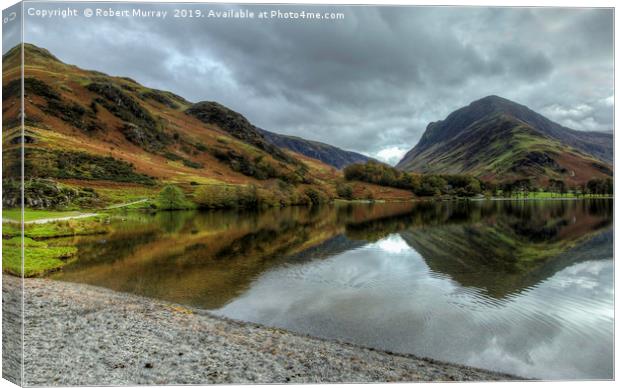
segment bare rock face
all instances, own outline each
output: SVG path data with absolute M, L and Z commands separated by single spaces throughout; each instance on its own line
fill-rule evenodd
M 74 204 L 81 204 L 96 205 L 99 200 L 98 196 L 94 190 L 69 188 L 70 187 L 62 187 L 53 181 L 44 179 L 31 179 L 24 182 L 24 202 L 26 207 L 37 209 L 62 208 Z M 3 206 L 6 208 L 12 208 L 21 206 L 21 189 L 19 181 L 15 180 L 5 180 L 3 183 Z
M 128 141 L 150 152 L 157 152 L 162 150 L 165 146 L 171 142 L 171 137 L 164 132 L 159 130 L 150 129 L 130 123 L 125 123 L 119 129 Z
M 133 98 L 111 83 L 101 82 L 94 82 L 87 86 L 88 90 L 101 96 L 95 101 L 102 105 L 113 114 L 124 121 L 132 123 L 152 130 L 156 129 L 157 123 L 154 117 Z

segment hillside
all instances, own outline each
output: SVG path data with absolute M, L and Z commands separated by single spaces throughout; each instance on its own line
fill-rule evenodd
M 470 174 L 486 180 L 504 181 L 534 178 L 539 184 L 546 185 L 550 179 L 562 179 L 571 184 L 581 184 L 593 178 L 612 177 L 613 135 L 605 133 L 575 131 L 556 124 L 526 107 L 496 96 L 488 96 L 452 113 L 445 120 L 430 123 L 418 144 L 398 163 L 397 167 L 410 172 L 453 174 Z
M 317 160 L 305 161 L 267 141 L 261 132 L 243 116 L 215 102 L 192 103 L 173 93 L 146 87 L 129 78 L 112 76 L 95 71 L 86 70 L 64 63 L 45 49 L 25 44 L 25 138 L 27 201 L 31 207 L 56 207 L 70 204 L 87 207 L 142 198 L 156 192 L 165 184 L 177 184 L 190 194 L 197 185 L 251 185 L 272 201 L 303 202 L 306 191 L 311 188 L 326 197 L 333 197 L 335 180 L 341 176 L 337 171 Z M 3 114 L 4 179 L 19 176 L 20 128 L 19 124 L 20 72 L 20 50 L 18 45 L 3 56 Z M 11 182 L 6 181 L 5 194 L 10 193 Z M 5 205 L 16 201 L 5 195 Z
M 351 164 L 358 163 L 364 163 L 372 159 L 368 157 L 352 151 L 347 151 L 331 145 L 320 142 L 312 141 L 298 137 L 279 134 L 260 129 L 261 132 L 270 143 L 281 148 L 288 149 L 295 152 L 321 161 L 338 169 L 341 169 Z

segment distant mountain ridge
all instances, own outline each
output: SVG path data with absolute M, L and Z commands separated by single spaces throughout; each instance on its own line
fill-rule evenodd
M 351 151 L 347 151 L 325 143 L 309 140 L 294 136 L 278 134 L 261 129 L 259 129 L 268 142 L 278 147 L 288 149 L 311 158 L 319 160 L 338 169 L 341 169 L 351 164 L 358 163 L 365 163 L 372 159 L 364 155 Z
M 213 101 L 191 102 L 170 92 L 149 88 L 127 77 L 118 77 L 64 63 L 43 48 L 26 43 L 23 47 L 24 76 L 21 80 L 22 46 L 17 46 L 3 55 L 3 114 L 4 178 L 21 175 L 20 155 L 22 143 L 29 157 L 24 170 L 40 195 L 37 206 L 65 206 L 67 202 L 101 206 L 118 199 L 114 191 L 139 189 L 152 194 L 165 184 L 176 184 L 190 193 L 201 185 L 255 187 L 260 196 L 271 203 L 301 203 L 313 200 L 306 192 L 332 198 L 337 196 L 337 185 L 344 177 L 340 169 L 354 163 L 364 163 L 372 158 L 322 143 L 266 131 L 255 126 L 241 114 Z M 490 180 L 533 178 L 545 183 L 552 179 L 563 179 L 572 184 L 582 183 L 592 178 L 612 177 L 613 133 L 577 132 L 554 123 L 526 107 L 492 95 L 454 112 L 444 120 L 430 124 L 418 145 L 407 154 L 397 167 L 408 171 L 473 175 Z M 406 190 L 386 191 L 384 187 L 355 181 L 352 190 L 358 198 L 409 198 Z M 55 185 L 75 196 L 54 204 L 46 200 L 50 185 Z M 20 121 L 22 85 L 24 89 L 24 129 Z
M 595 177 L 612 176 L 613 146 L 613 134 L 600 132 L 581 132 L 564 127 L 552 121 L 524 106 L 497 96 L 488 96 L 450 114 L 446 119 L 430 123 L 418 144 L 397 164 L 397 168 L 409 171 L 427 173 L 448 173 L 471 174 L 484 178 L 498 180 L 526 178 L 534 178 L 540 181 L 551 179 L 566 179 L 575 183 L 582 182 Z

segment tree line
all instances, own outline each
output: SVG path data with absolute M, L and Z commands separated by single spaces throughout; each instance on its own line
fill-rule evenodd
M 419 196 L 428 196 L 453 195 L 467 197 L 471 197 L 482 193 L 484 188 L 484 183 L 475 177 L 466 175 L 444 174 L 413 174 L 402 171 L 388 165 L 373 161 L 370 161 L 364 164 L 354 164 L 347 166 L 344 170 L 345 179 L 349 181 L 361 181 L 374 184 L 408 190 Z
M 166 185 L 160 192 L 156 202 L 153 206 L 162 210 L 209 209 L 253 209 L 302 205 L 311 206 L 328 202 L 332 199 L 329 195 L 318 188 L 310 186 L 296 187 L 279 180 L 272 188 L 267 189 L 251 185 L 228 185 L 224 184 L 199 186 L 193 192 L 188 195 L 179 187 L 174 185 Z
M 485 182 L 485 186 L 493 196 L 513 197 L 514 196 L 527 196 L 531 193 L 542 191 L 563 196 L 570 194 L 577 196 L 600 195 L 613 195 L 613 178 L 594 178 L 579 185 L 570 185 L 562 179 L 549 179 L 547 186 L 543 188 L 538 186 L 530 179 L 521 179 L 499 183 Z
M 546 188 L 537 187 L 533 179 L 520 179 L 498 183 L 481 180 L 470 175 L 446 174 L 414 174 L 401 171 L 388 165 L 373 161 L 362 164 L 351 164 L 344 169 L 345 181 L 360 181 L 378 185 L 408 190 L 420 197 L 445 196 L 470 197 L 481 195 L 499 197 L 528 197 L 532 193 L 543 191 L 563 195 L 570 193 L 576 196 L 597 195 L 613 195 L 613 182 L 612 178 L 600 179 L 593 179 L 579 186 L 569 186 L 564 180 L 550 179 Z M 246 209 L 303 205 L 311 206 L 331 201 L 334 195 L 318 187 L 308 185 L 296 186 L 281 180 L 275 180 L 272 186 L 264 188 L 253 185 L 201 185 L 187 196 L 181 188 L 173 185 L 165 186 L 160 193 L 155 207 L 164 210 L 171 210 L 201 208 L 207 209 L 230 208 L 241 208 Z M 344 182 L 338 182 L 335 188 L 336 196 L 345 199 L 355 199 L 351 185 Z
M 346 181 L 360 181 L 385 186 L 409 190 L 418 196 L 434 196 L 447 195 L 463 197 L 470 197 L 480 194 L 498 197 L 528 196 L 532 193 L 543 191 L 563 195 L 570 193 L 576 196 L 597 195 L 613 195 L 613 178 L 596 178 L 577 186 L 571 186 L 562 179 L 549 179 L 547 187 L 539 187 L 533 179 L 519 179 L 501 182 L 484 181 L 468 175 L 448 174 L 416 174 L 408 173 L 382 163 L 371 161 L 364 164 L 353 164 L 348 166 L 343 170 Z M 341 197 L 344 189 L 340 188 L 338 193 Z

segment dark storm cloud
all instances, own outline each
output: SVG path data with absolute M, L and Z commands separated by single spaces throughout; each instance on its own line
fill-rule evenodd
M 612 48 L 613 17 L 611 10 L 561 9 L 419 7 L 374 7 L 264 6 L 242 6 L 256 10 L 304 10 L 343 12 L 346 20 L 330 21 L 176 19 L 169 17 L 165 20 L 105 18 L 43 19 L 27 18 L 25 40 L 52 50 L 63 61 L 117 75 L 129 76 L 149 86 L 173 91 L 193 101 L 216 100 L 242 113 L 258 126 L 274 131 L 323 141 L 394 162 L 419 139 L 428 122 L 442 119 L 452 111 L 486 95 L 497 94 L 529 106 L 568 126 L 583 130 L 612 130 L 613 63 Z M 149 8 L 171 11 L 179 5 L 105 4 L 116 9 Z M 232 9 L 224 5 L 199 5 L 203 9 Z M 55 8 L 58 4 L 46 3 L 36 7 Z M 78 4 L 77 9 L 105 6 Z

